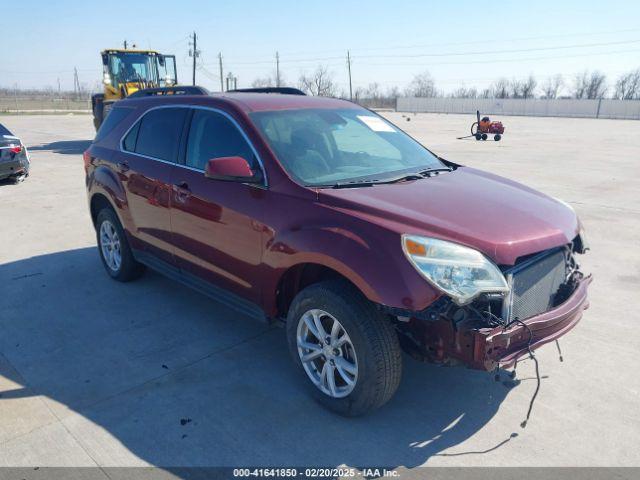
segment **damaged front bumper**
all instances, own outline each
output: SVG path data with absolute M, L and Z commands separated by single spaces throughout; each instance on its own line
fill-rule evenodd
M 547 343 L 554 341 L 572 329 L 580 320 L 584 310 L 589 307 L 587 289 L 593 278 L 589 275 L 578 280 L 572 293 L 564 302 L 543 313 L 515 322 L 508 326 L 488 326 L 480 319 L 470 316 L 459 320 L 442 315 L 435 321 L 413 318 L 400 327 L 402 341 L 408 352 L 432 362 L 451 365 L 462 364 L 474 369 L 490 371 L 500 367 L 506 368 L 511 366 L 521 357 L 529 354 L 529 349 L 534 350 Z
M 491 370 L 500 367 L 506 368 L 511 366 L 521 357 L 529 354 L 529 349 L 534 350 L 545 344 L 558 339 L 574 327 L 580 320 L 584 310 L 589 307 L 587 291 L 593 276 L 589 276 L 581 279 L 570 297 L 563 303 L 544 313 L 523 320 L 508 328 L 500 327 L 479 330 L 473 334 L 474 346 L 472 367 L 487 370 Z M 529 345 L 529 336 L 532 340 Z

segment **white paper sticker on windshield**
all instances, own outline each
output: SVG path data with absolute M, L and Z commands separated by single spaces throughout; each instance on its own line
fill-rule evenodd
M 372 116 L 356 116 L 360 120 L 372 130 L 378 132 L 395 132 L 395 129 L 378 117 Z

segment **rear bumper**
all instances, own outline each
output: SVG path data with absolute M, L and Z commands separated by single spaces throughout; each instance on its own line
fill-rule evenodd
M 476 330 L 473 336 L 473 358 L 471 367 L 486 370 L 491 370 L 497 367 L 508 367 L 513 365 L 519 358 L 528 354 L 528 345 L 531 330 L 531 350 L 536 349 L 547 343 L 554 341 L 572 329 L 580 320 L 584 310 L 589 307 L 587 291 L 593 277 L 589 276 L 581 279 L 574 292 L 565 302 L 551 310 L 526 319 L 522 321 L 528 328 L 519 323 L 514 325 L 507 329 L 501 327 Z
M 16 160 L 17 161 L 6 161 L 0 162 L 0 179 L 27 172 L 26 166 L 20 161 Z

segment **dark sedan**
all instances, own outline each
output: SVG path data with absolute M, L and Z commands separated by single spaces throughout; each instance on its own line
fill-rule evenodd
M 20 139 L 12 134 L 7 128 L 0 124 L 0 180 L 10 179 L 17 183 L 21 182 L 28 176 L 30 163 L 27 149 L 22 143 Z

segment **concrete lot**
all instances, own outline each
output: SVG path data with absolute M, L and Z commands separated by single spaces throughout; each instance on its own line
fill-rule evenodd
M 404 377 L 397 395 L 387 406 L 366 418 L 344 419 L 322 409 L 307 396 L 287 354 L 283 329 L 261 326 L 158 274 L 149 273 L 138 282 L 123 285 L 108 279 L 99 260 L 85 198 L 82 155 L 93 134 L 90 116 L 0 116 L 0 120 L 31 146 L 32 176 L 19 186 L 0 184 L 0 466 L 261 465 L 446 466 L 640 466 L 640 343 L 637 339 L 640 302 L 640 122 L 629 121 L 504 117 L 507 131 L 502 143 L 454 139 L 468 131 L 472 116 L 417 114 L 408 123 L 399 112 L 387 115 L 443 157 L 515 179 L 572 203 L 585 223 L 592 249 L 583 266 L 596 275 L 591 290 L 591 306 L 580 325 L 562 340 L 564 363 L 560 363 L 553 344 L 538 351 L 543 384 L 528 427 L 519 428 L 535 386 L 531 361 L 519 366 L 520 384 L 495 382 L 492 374 L 420 364 L 406 357 Z

